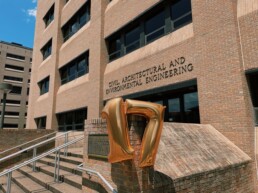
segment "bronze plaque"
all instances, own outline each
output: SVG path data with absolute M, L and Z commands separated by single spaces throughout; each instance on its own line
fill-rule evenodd
M 99 158 L 108 158 L 109 150 L 109 142 L 108 135 L 106 134 L 90 134 L 88 137 L 88 156 Z

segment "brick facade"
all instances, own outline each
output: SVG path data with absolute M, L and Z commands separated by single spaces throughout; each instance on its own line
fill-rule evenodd
M 61 28 L 87 0 L 69 1 L 65 4 L 64 0 L 48 0 L 46 1 L 38 1 L 38 8 L 35 38 L 35 51 L 33 55 L 32 79 L 30 99 L 27 128 L 36 128 L 35 117 L 47 116 L 47 129 L 58 129 L 58 123 L 57 114 L 81 108 L 87 108 L 88 114 L 87 119 L 99 117 L 105 101 L 114 97 L 139 96 L 148 92 L 150 96 L 158 96 L 160 91 L 173 89 L 192 81 L 196 84 L 187 87 L 196 86 L 198 94 L 198 105 L 201 124 L 210 124 L 218 130 L 246 153 L 254 160 L 256 152 L 253 106 L 246 73 L 251 70 L 257 72 L 258 68 L 257 57 L 257 39 L 258 5 L 256 0 L 245 1 L 241 0 L 235 1 L 231 0 L 227 1 L 218 0 L 210 1 L 191 1 L 192 22 L 171 33 L 169 33 L 142 47 L 113 61 L 108 61 L 108 39 L 126 26 L 130 26 L 149 10 L 169 1 L 144 1 L 132 0 L 128 1 L 112 0 L 91 0 L 91 20 L 68 40 L 64 42 Z M 89 50 L 89 73 L 61 86 L 59 69 L 80 54 Z M 140 77 L 134 78 L 142 84 L 116 90 L 123 80 L 128 77 L 158 66 L 162 66 L 166 77 L 152 82 L 146 77 Z M 40 95 L 37 82 L 50 75 L 50 86 L 48 94 Z M 55 2 L 55 9 L 54 20 L 46 29 L 42 18 Z M 43 61 L 40 49 L 52 38 L 52 55 Z M 184 57 L 183 65 L 188 69 L 183 74 L 170 63 L 174 63 Z M 165 97 L 169 96 L 168 92 Z
M 145 125 L 145 121 L 141 117 L 130 116 L 129 121 L 129 129 L 130 142 L 135 151 L 134 159 L 111 164 L 105 159 L 98 159 L 87 155 L 88 153 L 88 138 L 89 134 L 103 134 L 107 133 L 105 121 L 100 119 L 96 121 L 87 121 L 85 132 L 84 159 L 84 167 L 98 172 L 120 193 L 136 193 L 141 192 L 156 193 L 186 193 L 194 192 L 198 193 L 217 192 L 234 192 L 241 193 L 254 192 L 251 159 L 216 130 L 210 126 L 206 125 L 199 126 L 195 125 L 177 124 L 166 123 L 164 126 L 156 162 L 153 167 L 140 168 L 138 164 L 141 150 L 141 141 Z M 111 192 L 103 182 L 97 177 L 93 175 L 83 174 L 83 192 Z M 220 146 L 225 148 L 224 150 Z

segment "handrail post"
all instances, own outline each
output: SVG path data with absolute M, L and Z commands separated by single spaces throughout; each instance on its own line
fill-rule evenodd
M 68 146 L 66 146 L 64 150 L 64 156 L 67 157 Z M 65 144 L 68 143 L 68 133 L 66 133 L 65 136 Z
M 60 166 L 60 150 L 59 150 L 57 151 L 56 152 L 55 159 L 55 163 L 54 176 L 54 180 L 55 182 L 59 182 L 59 172 L 60 168 L 59 170 Z
M 35 158 L 37 153 L 37 148 L 35 148 L 37 147 L 33 148 L 33 158 Z M 35 173 L 36 169 L 36 161 L 34 161 L 33 164 L 33 170 Z
M 7 193 L 11 193 L 11 184 L 12 172 L 9 172 L 7 175 Z

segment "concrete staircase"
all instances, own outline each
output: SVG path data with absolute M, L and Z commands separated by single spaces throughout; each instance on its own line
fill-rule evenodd
M 32 172 L 32 165 L 26 166 L 19 169 L 13 172 L 12 177 L 11 193 L 52 193 L 50 192 L 56 193 L 77 193 L 82 192 L 82 172 L 76 169 L 77 165 L 81 164 L 83 161 L 82 148 L 75 148 L 68 151 L 68 155 L 66 158 L 61 152 L 60 159 L 60 183 L 54 181 L 54 175 L 55 155 L 50 155 L 40 160 L 36 163 L 37 172 Z M 5 193 L 7 188 L 6 181 L 6 177 L 0 179 L 0 193 Z

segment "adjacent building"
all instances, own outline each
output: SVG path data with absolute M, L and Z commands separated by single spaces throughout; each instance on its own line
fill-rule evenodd
M 26 120 L 27 114 L 28 100 L 30 80 L 31 71 L 32 55 L 32 49 L 27 47 L 22 46 L 21 44 L 15 43 L 11 43 L 0 41 L 0 64 L 1 68 L 0 73 L 0 82 L 12 84 L 13 86 L 12 90 L 7 96 L 5 113 L 4 122 L 3 128 L 15 128 L 22 129 L 26 127 Z M 2 95 L 0 96 L 1 102 L 1 110 L 3 104 Z
M 258 2 L 254 0 L 203 1 L 179 0 L 148 0 L 144 1 L 134 0 L 75 0 L 39 0 L 37 16 L 33 58 L 31 90 L 27 124 L 27 128 L 37 128 L 56 129 L 60 131 L 75 130 L 84 130 L 84 120 L 99 117 L 104 104 L 108 100 L 114 97 L 121 97 L 156 102 L 166 106 L 165 121 L 170 122 L 177 122 L 211 124 L 250 156 L 254 159 L 256 153 L 256 133 L 258 122 L 258 32 Z

